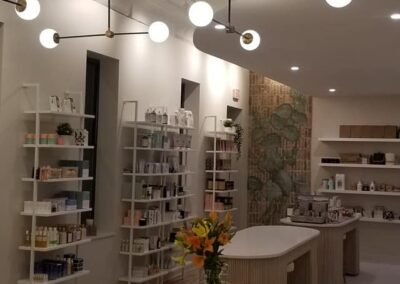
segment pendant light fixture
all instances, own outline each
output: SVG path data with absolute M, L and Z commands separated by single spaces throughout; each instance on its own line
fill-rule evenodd
M 33 20 L 39 16 L 40 12 L 40 4 L 38 0 L 14 0 L 16 1 L 8 0 L 2 0 L 2 1 L 15 5 L 15 10 L 18 16 L 23 19 L 26 20 Z
M 111 30 L 111 0 L 108 0 L 108 25 L 107 29 L 105 33 L 93 34 L 80 35 L 62 36 L 56 31 L 52 29 L 46 29 L 41 32 L 39 39 L 43 47 L 50 49 L 57 47 L 61 40 L 68 39 L 80 38 L 99 37 L 103 37 L 114 38 L 115 36 L 136 35 L 143 35 L 148 34 L 150 38 L 153 42 L 159 43 L 163 42 L 167 40 L 169 36 L 169 29 L 167 25 L 161 21 L 157 21 L 151 24 L 147 32 L 130 32 L 118 33 Z
M 225 24 L 213 18 L 213 9 L 207 2 L 203 1 L 198 1 L 192 4 L 189 10 L 189 18 L 192 23 L 196 26 L 200 27 L 204 27 L 212 22 L 216 23 L 215 29 L 220 30 L 225 30 L 226 33 L 231 34 L 235 34 L 239 35 L 240 44 L 244 50 L 252 51 L 258 48 L 261 42 L 261 37 L 256 31 L 252 30 L 247 30 L 244 32 L 240 32 L 232 25 L 231 20 L 232 1 L 228 0 L 228 22 L 229 23 Z
M 353 1 L 351 0 L 326 0 L 327 3 L 331 6 L 335 8 L 342 8 L 348 5 Z

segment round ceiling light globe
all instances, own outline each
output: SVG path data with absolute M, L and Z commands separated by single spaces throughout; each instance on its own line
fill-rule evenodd
M 25 20 L 32 20 L 38 17 L 39 14 L 41 9 L 40 4 L 38 0 L 25 0 L 26 2 L 26 8 L 22 11 L 18 11 L 18 7 L 20 6 L 16 6 L 16 12 L 19 17 Z
M 214 13 L 212 7 L 207 2 L 203 1 L 198 1 L 191 5 L 190 9 L 189 10 L 189 18 L 190 20 L 195 26 L 200 27 L 204 27 L 211 23 L 213 19 Z
M 55 30 L 51 29 L 45 29 L 40 33 L 40 37 L 39 37 L 41 45 L 46 48 L 51 49 L 52 49 L 58 46 L 58 42 L 57 44 L 54 40 L 54 36 L 57 32 Z
M 240 43 L 243 49 L 250 51 L 252 51 L 258 48 L 261 42 L 261 38 L 259 34 L 256 31 L 252 30 L 248 30 L 242 33 L 244 34 L 240 37 Z M 252 39 L 250 42 L 246 39 L 247 34 L 248 35 L 250 35 Z
M 149 28 L 149 36 L 152 41 L 157 43 L 161 43 L 167 40 L 169 36 L 169 30 L 168 26 L 164 23 L 160 21 L 155 21 L 157 22 L 152 23 Z
M 326 0 L 327 3 L 331 6 L 335 8 L 342 8 L 348 5 L 353 1 L 351 0 Z

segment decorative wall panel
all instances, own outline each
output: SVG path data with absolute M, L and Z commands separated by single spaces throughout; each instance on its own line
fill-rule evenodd
M 279 224 L 279 219 L 285 216 L 288 205 L 292 204 L 296 193 L 309 192 L 311 175 L 310 170 L 311 132 L 311 122 L 312 110 L 311 97 L 306 96 L 287 86 L 252 72 L 250 76 L 250 111 L 249 130 L 250 134 L 249 155 L 248 202 L 248 226 L 252 226 L 264 224 Z

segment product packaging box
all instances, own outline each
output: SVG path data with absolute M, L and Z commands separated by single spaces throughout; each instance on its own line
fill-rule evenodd
M 340 125 L 339 132 L 339 137 L 342 138 L 350 138 L 351 136 L 351 126 L 349 125 Z
M 384 125 L 384 138 L 397 138 L 397 126 L 390 125 L 386 125 L 385 127 Z
M 351 138 L 361 138 L 362 128 L 362 126 L 358 125 L 352 125 L 351 128 Z

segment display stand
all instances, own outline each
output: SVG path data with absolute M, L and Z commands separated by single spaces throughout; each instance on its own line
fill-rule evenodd
M 34 281 L 34 269 L 36 256 L 36 252 L 45 252 L 58 250 L 70 247 L 75 247 L 78 255 L 78 246 L 84 244 L 88 243 L 92 240 L 88 238 L 78 242 L 46 248 L 39 248 L 35 247 L 35 239 L 37 228 L 37 218 L 41 217 L 48 218 L 58 216 L 76 214 L 76 224 L 81 224 L 81 213 L 92 211 L 92 208 L 79 210 L 51 213 L 53 214 L 38 214 L 36 211 L 38 199 L 39 184 L 43 182 L 77 182 L 77 191 L 82 191 L 82 180 L 91 180 L 94 178 L 80 178 L 58 179 L 43 181 L 33 178 L 23 178 L 22 182 L 31 182 L 33 190 L 32 194 L 33 208 L 32 213 L 21 212 L 21 216 L 27 216 L 31 217 L 31 242 L 30 246 L 20 246 L 19 249 L 30 252 L 30 259 L 29 278 L 25 280 L 19 280 L 18 284 L 33 283 L 38 283 Z M 78 113 L 55 112 L 47 110 L 40 110 L 40 88 L 39 84 L 25 84 L 21 87 L 26 90 L 30 89 L 34 89 L 35 99 L 35 103 L 34 110 L 28 110 L 23 112 L 28 115 L 34 115 L 35 127 L 35 140 L 34 144 L 23 144 L 24 149 L 34 149 L 34 160 L 33 173 L 36 173 L 39 168 L 40 154 L 42 149 L 74 149 L 79 151 L 79 160 L 83 160 L 83 150 L 88 149 L 94 149 L 93 146 L 50 145 L 40 144 L 39 137 L 41 130 L 41 121 L 43 116 L 72 118 L 79 119 L 81 129 L 84 129 L 84 120 L 95 116 Z M 62 283 L 70 280 L 80 278 L 90 273 L 87 269 L 68 276 L 46 282 L 39 283 Z M 80 96 L 81 100 L 80 112 L 83 110 L 83 96 L 81 92 L 77 93 L 65 93 L 69 95 L 74 94 Z
M 130 225 L 122 225 L 120 229 L 129 230 L 129 252 L 120 251 L 121 255 L 128 256 L 128 275 L 119 278 L 119 282 L 136 283 L 144 283 L 155 280 L 159 283 L 163 283 L 164 277 L 176 271 L 176 267 L 169 269 L 162 269 L 157 273 L 152 274 L 145 277 L 134 277 L 132 272 L 135 264 L 139 260 L 152 255 L 156 255 L 157 259 L 157 265 L 162 268 L 164 263 L 164 254 L 174 248 L 173 244 L 166 244 L 157 249 L 143 252 L 134 252 L 133 247 L 134 237 L 143 237 L 143 235 L 148 235 L 148 230 L 157 230 L 157 233 L 160 238 L 165 238 L 169 226 L 193 220 L 196 216 L 188 216 L 173 220 L 166 220 L 165 214 L 167 202 L 181 200 L 183 203 L 194 195 L 185 188 L 184 195 L 164 197 L 151 199 L 136 198 L 137 194 L 137 186 L 138 178 L 143 179 L 156 179 L 161 185 L 165 185 L 169 179 L 176 179 L 185 187 L 188 183 L 188 176 L 195 173 L 187 170 L 181 172 L 165 173 L 149 173 L 137 172 L 136 168 L 139 153 L 156 153 L 160 154 L 159 163 L 167 161 L 166 153 L 174 153 L 181 154 L 182 165 L 188 166 L 188 155 L 193 149 L 165 149 L 161 147 L 144 147 L 138 146 L 138 134 L 139 130 L 158 131 L 166 135 L 170 132 L 177 132 L 187 134 L 195 129 L 190 127 L 184 127 L 165 124 L 151 123 L 143 121 L 138 121 L 138 107 L 139 105 L 137 101 L 124 101 L 123 104 L 122 114 L 125 114 L 129 105 L 133 106 L 133 115 L 132 120 L 123 122 L 123 128 L 132 131 L 131 141 L 134 142 L 132 146 L 122 147 L 126 151 L 132 151 L 132 172 L 124 172 L 123 176 L 130 178 L 131 185 L 130 198 L 122 198 L 122 203 L 130 203 Z M 158 205 L 161 212 L 161 222 L 155 224 L 140 226 L 135 224 L 135 210 L 140 205 L 147 207 L 154 204 Z
M 205 119 L 209 119 L 213 120 L 213 130 L 206 135 L 207 139 L 212 139 L 212 149 L 206 151 L 206 156 L 212 156 L 212 169 L 205 171 L 207 177 L 212 176 L 212 189 L 207 188 L 205 191 L 205 194 L 212 194 L 212 200 L 211 207 L 206 207 L 206 203 L 204 211 L 207 213 L 212 212 L 218 213 L 222 215 L 228 212 L 238 211 L 238 208 L 233 207 L 228 209 L 220 209 L 216 208 L 216 198 L 219 196 L 225 196 L 232 197 L 231 195 L 239 191 L 236 187 L 237 181 L 235 183 L 235 188 L 222 190 L 217 189 L 217 180 L 219 176 L 227 177 L 230 181 L 233 175 L 239 173 L 239 171 L 234 169 L 225 169 L 221 170 L 217 169 L 217 163 L 218 159 L 223 155 L 227 156 L 231 162 L 233 157 L 238 155 L 238 151 L 234 149 L 218 149 L 217 144 L 219 140 L 226 141 L 232 141 L 236 133 L 223 131 L 218 131 L 217 116 L 206 116 Z

